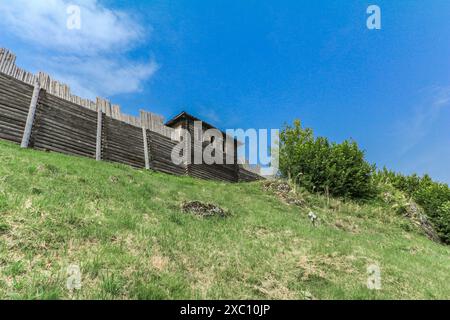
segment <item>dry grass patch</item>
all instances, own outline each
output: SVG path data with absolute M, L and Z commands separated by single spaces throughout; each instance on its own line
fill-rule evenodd
M 273 275 L 269 274 L 264 279 L 258 286 L 255 286 L 255 289 L 264 295 L 267 299 L 282 300 L 290 300 L 299 298 L 296 292 L 292 291 L 285 285 L 280 281 L 274 278 Z

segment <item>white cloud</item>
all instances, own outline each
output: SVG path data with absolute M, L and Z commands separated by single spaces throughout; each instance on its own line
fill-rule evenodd
M 0 0 L 0 30 L 14 36 L 23 48 L 24 44 L 29 50 L 29 55 L 25 56 L 18 55 L 18 61 L 25 61 L 27 65 L 33 66 L 35 70 L 40 70 L 50 74 L 54 78 L 68 83 L 72 88 L 75 94 L 85 97 L 93 98 L 97 95 L 106 96 L 135 92 L 141 90 L 142 82 L 150 78 L 158 68 L 155 61 L 149 58 L 145 61 L 136 62 L 127 58 L 127 52 L 136 48 L 147 40 L 151 27 L 139 24 L 135 18 L 128 13 L 104 7 L 96 0 Z M 76 5 L 80 7 L 81 19 L 81 28 L 70 30 L 67 26 L 67 20 L 69 16 L 66 9 L 71 5 Z
M 111 10 L 102 6 L 95 0 L 80 0 L 76 1 L 58 0 L 1 0 L 0 5 L 0 24 L 14 33 L 17 37 L 40 46 L 62 52 L 89 54 L 95 54 L 99 52 L 113 50 L 123 50 L 142 40 L 145 36 L 144 28 L 135 22 L 132 17 L 123 12 Z M 70 30 L 67 26 L 68 15 L 67 8 L 71 5 L 76 5 L 80 7 L 81 21 L 81 28 Z
M 83 97 L 94 99 L 97 95 L 106 97 L 118 94 L 132 93 L 141 91 L 141 84 L 148 79 L 156 72 L 158 67 L 156 63 L 152 61 L 148 63 L 139 63 L 120 58 L 112 59 L 98 57 L 86 60 L 82 58 L 62 56 L 39 61 L 39 64 L 45 65 L 45 70 L 55 78 L 62 82 L 70 83 L 73 91 Z

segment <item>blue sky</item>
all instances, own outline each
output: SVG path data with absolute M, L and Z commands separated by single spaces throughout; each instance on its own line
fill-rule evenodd
M 223 128 L 277 128 L 298 118 L 317 133 L 336 141 L 352 137 L 366 150 L 368 161 L 406 173 L 429 173 L 438 180 L 450 183 L 450 0 L 416 1 L 265 1 L 261 0 L 195 1 L 118 1 L 74 0 L 69 3 L 81 6 L 82 29 L 66 30 L 66 0 L 2 0 L 0 4 L 0 45 L 17 53 L 19 65 L 33 71 L 43 70 L 70 84 L 77 95 L 92 97 L 102 95 L 122 106 L 123 111 L 136 114 L 141 107 L 169 118 L 184 109 Z M 382 30 L 366 29 L 366 9 L 371 3 L 380 6 L 382 15 Z

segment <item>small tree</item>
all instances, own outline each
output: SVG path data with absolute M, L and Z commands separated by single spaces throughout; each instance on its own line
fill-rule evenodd
M 293 126 L 286 126 L 282 131 L 280 135 L 280 170 L 283 175 L 301 186 L 312 192 L 330 193 L 331 195 L 352 198 L 367 198 L 373 196 L 375 188 L 371 178 L 374 171 L 374 167 L 365 161 L 364 152 L 360 150 L 356 142 L 350 141 L 344 141 L 342 144 L 330 143 L 326 137 L 319 137 L 315 138 L 311 129 L 302 127 L 299 120 L 295 120 Z

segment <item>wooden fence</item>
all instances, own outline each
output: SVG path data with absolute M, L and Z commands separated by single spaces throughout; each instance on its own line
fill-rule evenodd
M 40 73 L 36 76 L 15 66 L 15 56 L 7 50 L 0 48 L 0 138 L 18 143 L 25 147 L 57 152 L 96 159 L 121 163 L 137 168 L 145 168 L 178 175 L 188 174 L 195 177 L 229 181 L 253 181 L 261 177 L 237 164 L 224 166 L 220 171 L 213 166 L 205 168 L 176 165 L 171 161 L 171 152 L 178 142 L 173 128 L 164 126 L 162 116 L 141 110 L 140 118 L 120 113 L 120 107 L 100 98 L 95 102 L 72 95 L 69 86 L 53 80 L 46 74 Z

